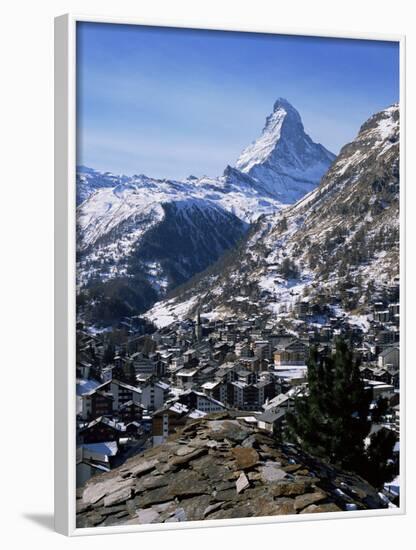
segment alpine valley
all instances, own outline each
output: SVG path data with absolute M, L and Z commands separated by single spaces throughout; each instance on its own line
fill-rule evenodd
M 336 157 L 306 134 L 298 111 L 285 100 L 278 98 L 259 138 L 219 177 L 190 177 L 182 181 L 152 178 L 144 175 L 117 176 L 80 166 L 78 173 L 77 242 L 76 429 L 77 527 L 124 525 L 399 508 L 402 477 L 400 466 L 400 251 L 399 104 L 395 104 L 371 116 Z

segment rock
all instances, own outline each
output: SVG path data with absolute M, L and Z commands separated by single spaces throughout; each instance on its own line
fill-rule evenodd
M 117 515 L 124 511 L 127 516 L 128 513 L 124 504 L 125 503 L 121 503 L 121 504 L 114 505 L 100 508 L 100 513 L 107 516 L 110 515 L 117 514 Z
M 250 483 L 243 471 L 240 475 L 236 482 L 236 486 L 237 494 L 239 494 L 243 491 L 248 487 L 249 487 Z
M 276 449 L 269 446 L 271 445 L 261 444 L 260 445 L 260 449 L 262 453 L 266 454 L 275 459 L 277 459 L 276 462 L 280 462 L 282 458 L 281 453 Z
M 168 517 L 163 520 L 165 523 L 169 523 L 173 522 L 173 523 L 185 521 L 188 519 L 185 510 L 181 507 L 179 507 L 174 510 Z
M 288 465 L 282 467 L 282 468 L 285 472 L 289 473 L 293 473 L 301 469 L 303 465 L 299 464 L 290 464 Z
M 159 488 L 160 487 L 167 486 L 169 483 L 169 476 L 158 475 L 160 476 L 144 476 L 138 480 L 135 486 L 134 490 L 135 494 L 137 494 L 149 489 Z
M 168 486 L 168 493 L 174 497 L 181 497 L 181 498 L 199 495 L 206 493 L 211 493 L 212 490 L 210 484 L 201 478 L 196 472 L 187 470 L 173 474 L 171 477 L 171 481 Z
M 231 452 L 236 462 L 238 469 L 248 469 L 256 465 L 259 460 L 259 455 L 255 449 L 247 447 L 248 448 L 240 447 L 236 447 L 231 450 Z
M 102 515 L 96 511 L 92 511 L 94 512 L 90 512 L 87 514 L 88 524 L 91 526 L 96 526 L 103 522 L 105 518 L 106 517 Z
M 251 448 L 256 442 L 256 440 L 254 436 L 252 434 L 245 439 L 244 440 L 241 444 L 242 447 L 246 447 Z
M 77 514 L 85 512 L 91 509 L 91 504 L 78 499 L 76 502 L 76 512 Z
M 149 524 L 158 522 L 160 516 L 158 512 L 152 508 L 145 510 L 141 510 L 137 511 L 137 517 L 139 521 L 139 524 Z
M 271 437 L 267 435 L 263 432 L 258 432 L 253 433 L 253 436 L 258 446 L 265 445 L 270 448 L 271 447 L 269 446 L 273 444 L 273 441 Z
M 239 443 L 246 439 L 250 434 L 250 429 L 243 427 L 241 423 L 235 420 L 215 420 L 209 422 L 209 426 L 212 432 L 210 437 L 215 440 L 222 440 L 227 439 Z
M 213 512 L 217 510 L 222 506 L 222 502 L 216 502 L 218 503 L 209 504 L 211 505 L 207 506 L 203 513 L 203 517 L 205 518 L 206 517 Z
M 297 511 L 299 511 L 305 508 L 311 504 L 327 499 L 327 494 L 322 491 L 318 490 L 318 491 L 301 495 L 296 497 L 294 506 Z
M 82 501 L 84 505 L 88 505 L 93 504 L 97 502 L 103 498 L 107 493 L 107 487 L 105 483 L 99 484 L 92 484 L 87 486 L 83 494 Z
M 198 520 L 204 517 L 204 512 L 212 502 L 212 498 L 207 495 L 201 495 L 181 500 L 180 505 L 184 510 L 188 521 Z
M 234 484 L 233 488 L 217 491 L 214 494 L 214 499 L 217 501 L 222 501 L 235 500 L 238 495 L 236 491 L 235 484 Z
M 146 460 L 140 462 L 136 465 L 132 467 L 130 471 L 132 476 L 139 476 L 149 472 L 150 471 L 154 469 L 158 462 L 158 460 L 156 459 L 146 461 Z
M 271 486 L 270 490 L 275 497 L 288 496 L 296 496 L 304 494 L 310 486 L 306 482 L 302 481 L 279 481 Z
M 136 505 L 136 508 L 145 508 L 151 505 L 166 502 L 174 499 L 167 486 L 151 490 L 145 492 L 135 497 L 134 501 Z
M 176 456 L 174 457 L 169 461 L 170 465 L 175 466 L 181 466 L 186 464 L 192 460 L 199 457 L 208 452 L 207 448 L 202 447 L 195 450 L 183 456 Z
M 171 464 L 167 463 L 159 463 L 155 465 L 155 472 L 157 472 L 159 474 L 164 474 L 172 470 L 172 468 Z
M 289 498 L 279 498 L 275 500 L 276 509 L 275 514 L 276 515 L 284 515 L 295 514 L 296 512 L 294 504 L 294 500 Z
M 82 499 L 85 504 L 94 504 L 101 500 L 102 498 L 127 487 L 133 488 L 133 480 L 129 479 L 125 480 L 117 476 L 112 476 L 96 483 L 89 482 L 84 491 Z
M 336 504 L 332 503 L 327 503 L 325 504 L 319 504 L 321 505 L 312 504 L 303 509 L 300 513 L 302 514 L 307 513 L 316 513 L 337 512 L 342 511 Z
M 232 479 L 234 472 L 228 469 L 228 467 L 224 464 L 219 464 L 212 462 L 211 458 L 211 463 L 202 469 L 196 467 L 195 463 L 192 464 L 194 470 L 196 470 L 202 474 L 200 475 L 211 483 L 214 483 L 218 481 L 226 481 Z
M 255 508 L 252 502 L 247 501 L 240 503 L 234 503 L 228 507 L 223 506 L 218 510 L 210 514 L 208 519 L 225 519 L 238 518 L 253 517 L 255 514 Z
M 272 462 L 267 462 L 265 466 L 260 467 L 260 472 L 261 478 L 265 484 L 269 483 L 282 480 L 286 477 L 286 472 L 280 468 L 280 465 Z
M 175 451 L 175 455 L 180 456 L 186 456 L 194 452 L 195 451 L 195 447 L 193 446 L 181 446 Z
M 235 481 L 231 480 L 227 480 L 229 481 L 216 482 L 215 485 L 215 490 L 218 491 L 222 491 L 234 488 L 235 486 Z
M 130 499 L 132 495 L 132 486 L 121 488 L 121 489 L 112 493 L 104 498 L 104 506 L 106 507 L 121 503 L 126 501 Z

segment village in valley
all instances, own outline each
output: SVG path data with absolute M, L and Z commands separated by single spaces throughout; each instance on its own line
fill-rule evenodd
M 287 413 L 293 411 L 296 399 L 308 392 L 308 358 L 312 346 L 322 356 L 332 353 L 338 336 L 350 343 L 367 391 L 371 393 L 370 419 L 372 423 L 370 435 L 382 430 L 389 430 L 397 436 L 394 451 L 396 478 L 385 485 L 381 495 L 389 506 L 399 505 L 399 435 L 400 423 L 399 400 L 399 280 L 388 287 L 382 299 L 369 304 L 364 324 L 345 313 L 339 314 L 336 295 L 326 307 L 298 297 L 283 319 L 267 310 L 267 297 L 260 298 L 258 314 L 217 318 L 204 314 L 204 304 L 197 307 L 194 316 L 159 328 L 143 317 L 125 317 L 116 328 L 98 331 L 88 327 L 79 314 L 77 326 L 77 487 L 82 488 L 91 477 L 122 465 L 128 458 L 160 445 L 187 423 L 214 413 L 228 411 L 241 420 L 284 441 Z

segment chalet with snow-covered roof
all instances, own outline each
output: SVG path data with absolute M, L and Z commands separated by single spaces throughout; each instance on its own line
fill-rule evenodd
M 132 401 L 137 404 L 141 404 L 141 397 L 142 391 L 140 388 L 127 384 L 116 379 L 113 379 L 104 385 L 108 387 L 109 391 L 113 396 L 114 400 L 113 405 L 116 412 L 121 405 L 129 401 Z
M 82 443 L 95 443 L 111 441 L 119 441 L 119 439 L 125 435 L 125 431 L 122 426 L 121 426 L 113 420 L 105 417 L 100 417 L 95 419 L 81 429 L 79 431 L 79 437 Z
M 138 404 L 131 400 L 119 406 L 118 415 L 119 419 L 125 424 L 135 421 L 141 420 L 143 413 L 143 405 Z
M 108 390 L 108 384 L 103 386 L 100 386 L 81 396 L 81 415 L 84 420 L 90 420 L 102 416 L 111 416 L 113 412 L 113 403 L 114 399 L 112 394 Z
M 208 413 L 212 413 L 224 411 L 226 409 L 225 405 L 221 402 L 207 395 L 200 391 L 192 390 L 188 390 L 179 396 L 178 401 L 183 404 L 184 404 L 190 409 L 197 409 L 208 414 Z

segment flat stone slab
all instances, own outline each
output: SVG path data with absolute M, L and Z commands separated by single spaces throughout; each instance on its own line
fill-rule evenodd
M 208 449 L 204 447 L 200 447 L 202 448 L 198 448 L 191 452 L 183 456 L 175 456 L 171 459 L 169 463 L 174 466 L 177 466 L 186 464 L 192 460 L 197 458 L 207 453 Z
M 112 493 L 104 498 L 104 507 L 111 506 L 124 502 L 130 499 L 132 495 L 132 486 L 121 488 L 121 489 Z
M 279 497 L 286 496 L 291 497 L 301 495 L 307 492 L 310 485 L 304 481 L 285 481 L 283 480 L 273 484 L 270 489 L 274 497 Z
M 192 446 L 180 446 L 175 453 L 175 455 L 180 456 L 186 456 L 190 454 L 196 450 L 196 448 Z
M 286 472 L 279 466 L 281 465 L 271 462 L 267 462 L 264 466 L 260 467 L 260 471 L 261 477 L 264 483 L 270 483 L 279 481 L 286 478 Z
M 133 476 L 137 476 L 142 475 L 151 471 L 158 464 L 158 460 L 156 459 L 153 459 L 149 460 L 144 460 L 134 466 L 130 469 L 131 473 Z
M 244 491 L 248 486 L 249 488 L 250 483 L 247 477 L 243 471 L 240 475 L 236 482 L 236 486 L 237 494 L 239 494 Z
M 137 513 L 137 517 L 139 521 L 139 524 L 146 524 L 155 523 L 159 521 L 160 515 L 157 511 L 152 508 L 148 509 L 140 510 Z
M 295 510 L 299 511 L 305 508 L 310 505 L 321 501 L 326 499 L 328 495 L 324 492 L 319 490 L 312 493 L 307 493 L 296 497 L 295 502 Z
M 94 504 L 103 498 L 111 494 L 119 491 L 124 488 L 129 487 L 133 487 L 133 480 L 130 479 L 124 480 L 120 477 L 112 477 L 100 482 L 87 484 L 83 494 L 83 502 L 87 504 Z
M 237 447 L 230 450 L 236 462 L 236 464 L 239 469 L 248 469 L 256 465 L 259 460 L 259 455 L 255 449 L 248 447 Z
M 310 513 L 319 513 L 336 512 L 343 511 L 336 504 L 332 503 L 327 503 L 325 504 L 319 504 L 321 505 L 312 504 L 308 506 L 300 512 L 301 514 Z

